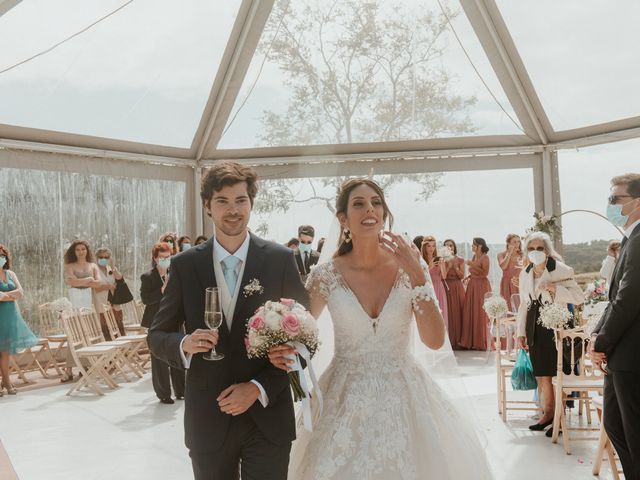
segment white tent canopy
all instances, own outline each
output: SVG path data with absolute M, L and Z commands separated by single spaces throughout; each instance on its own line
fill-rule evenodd
M 640 77 L 635 46 L 640 43 L 640 32 L 633 23 L 640 15 L 640 4 L 631 0 L 618 1 L 614 7 L 595 0 L 509 2 L 505 0 L 405 1 L 406 9 L 430 10 L 446 18 L 440 64 L 461 77 L 456 94 L 477 99 L 467 113 L 477 128 L 467 133 L 451 135 L 441 132 L 423 139 L 417 135 L 370 141 L 366 133 L 335 143 L 269 144 L 255 132 L 255 116 L 291 93 L 286 79 L 279 78 L 277 64 L 261 46 L 280 41 L 312 1 L 232 0 L 221 2 L 177 2 L 148 0 L 89 2 L 82 0 L 54 4 L 38 0 L 0 1 L 0 85 L 0 165 L 16 168 L 32 168 L 180 180 L 186 182 L 188 231 L 203 230 L 196 187 L 203 167 L 222 159 L 235 159 L 258 166 L 260 174 L 284 178 L 362 174 L 374 168 L 377 173 L 418 172 L 508 168 L 532 168 L 537 209 L 560 213 L 557 150 L 640 137 L 640 103 L 634 93 Z M 322 53 L 317 43 L 301 45 L 315 58 Z

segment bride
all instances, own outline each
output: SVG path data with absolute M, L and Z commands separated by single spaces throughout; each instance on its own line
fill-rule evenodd
M 392 225 L 392 218 L 381 188 L 373 180 L 352 178 L 344 183 L 338 193 L 335 212 L 343 230 L 338 249 L 331 260 L 316 267 L 307 280 L 312 313 L 317 319 L 327 305 L 334 325 L 335 351 L 333 359 L 320 379 L 320 387 L 325 399 L 324 411 L 312 433 L 300 428 L 292 450 L 288 477 L 296 480 L 355 479 L 492 479 L 483 449 L 472 428 L 458 413 L 453 404 L 410 352 L 411 326 L 415 320 L 420 339 L 428 348 L 439 349 L 445 341 L 445 328 L 428 275 L 422 267 L 417 250 L 403 237 L 383 230 L 386 220 Z M 270 359 L 275 366 L 287 370 L 288 361 L 285 356 L 292 350 L 282 345 L 271 350 Z

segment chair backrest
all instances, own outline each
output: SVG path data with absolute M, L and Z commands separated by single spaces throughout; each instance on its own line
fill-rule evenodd
M 104 335 L 101 328 L 99 316 L 93 309 L 88 309 L 84 308 L 79 310 L 79 318 L 81 327 L 87 346 L 106 341 L 105 340 Z
M 510 302 L 512 311 L 514 314 L 518 311 L 520 304 L 520 295 L 516 293 L 511 295 Z
M 38 306 L 38 313 L 40 328 L 40 335 L 45 336 L 52 335 L 61 333 L 62 328 L 59 321 L 59 317 L 51 310 L 50 303 L 45 303 Z
M 514 350 L 514 346 L 516 345 L 515 329 L 516 319 L 512 316 L 505 316 L 507 317 L 495 318 L 495 331 L 493 337 L 497 360 L 504 359 L 511 359 L 511 355 Z M 502 338 L 506 339 L 505 345 L 506 349 L 503 346 Z
M 61 319 L 65 333 L 67 337 L 67 341 L 68 347 L 74 355 L 75 349 L 87 346 L 86 342 L 80 321 L 78 309 L 64 311 L 61 315 Z
M 559 383 L 564 378 L 569 378 L 583 380 L 603 380 L 603 373 L 590 367 L 591 363 L 589 357 L 589 352 L 590 336 L 582 327 L 570 329 L 562 329 L 554 330 L 556 339 L 557 357 L 557 376 Z
M 114 339 L 121 336 L 112 306 L 108 304 L 103 305 L 103 306 L 107 329 L 112 339 Z
M 139 324 L 142 317 L 138 317 L 137 304 L 133 301 L 119 306 L 122 308 L 123 316 L 123 325 L 130 325 Z

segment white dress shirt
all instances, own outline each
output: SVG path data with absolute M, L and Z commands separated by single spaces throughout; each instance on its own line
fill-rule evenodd
M 247 233 L 245 240 L 237 250 L 233 253 L 228 252 L 214 237 L 213 242 L 213 256 L 212 260 L 216 278 L 216 283 L 221 292 L 221 299 L 223 311 L 229 331 L 231 331 L 233 316 L 242 278 L 250 244 L 250 235 Z M 234 292 L 230 292 L 222 274 L 223 270 L 222 261 L 232 255 L 241 260 L 236 267 L 237 280 Z M 268 405 L 269 400 L 265 390 L 260 383 L 255 380 L 250 381 L 257 386 L 260 392 L 259 402 L 266 408 Z M 180 352 L 185 368 L 189 369 L 192 357 L 192 354 L 185 353 L 183 349 L 183 343 L 187 336 L 185 336 L 180 345 Z
M 629 238 L 636 227 L 640 224 L 640 220 L 637 220 L 632 224 L 625 230 L 624 235 L 628 238 Z

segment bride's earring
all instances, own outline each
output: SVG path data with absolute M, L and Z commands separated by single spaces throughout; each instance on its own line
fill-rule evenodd
M 343 235 L 345 243 L 350 243 L 352 238 L 351 235 L 351 233 L 348 227 L 345 227 L 343 230 Z

